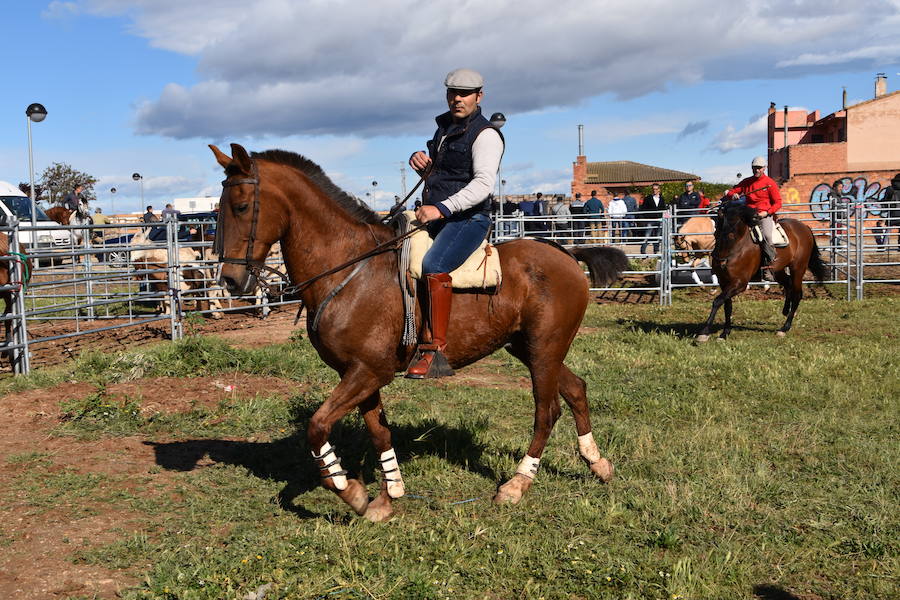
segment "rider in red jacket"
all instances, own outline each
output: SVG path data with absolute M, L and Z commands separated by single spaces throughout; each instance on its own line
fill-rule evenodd
M 747 206 L 756 210 L 760 220 L 759 224 L 764 237 L 763 252 L 764 263 L 763 274 L 766 280 L 774 281 L 770 266 L 776 257 L 772 242 L 775 215 L 782 206 L 782 199 L 776 182 L 764 173 L 767 164 L 766 157 L 758 156 L 753 159 L 751 165 L 753 176 L 746 178 L 725 193 L 726 197 L 731 197 L 735 199 L 744 198 Z

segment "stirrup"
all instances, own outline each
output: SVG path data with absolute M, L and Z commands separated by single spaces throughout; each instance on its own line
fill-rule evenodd
M 420 347 L 413 359 L 410 363 L 407 368 L 406 378 L 415 379 L 438 378 L 456 375 L 455 374 L 444 354 L 435 348 Z M 423 362 L 427 364 L 427 368 L 420 372 L 413 372 L 414 367 L 420 367 L 420 371 L 424 367 Z

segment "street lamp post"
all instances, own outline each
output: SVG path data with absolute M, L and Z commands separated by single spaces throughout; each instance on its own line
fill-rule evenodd
M 132 176 L 132 180 L 140 182 L 140 195 L 141 199 L 140 210 L 144 210 L 144 191 L 143 178 L 140 173 L 135 172 Z
M 32 146 L 31 121 L 40 122 L 47 117 L 47 111 L 45 107 L 38 103 L 32 103 L 26 109 L 29 158 L 30 186 L 31 221 L 32 229 L 32 246 L 35 246 L 36 234 L 34 230 L 36 226 L 36 206 L 34 184 L 33 155 Z
M 111 189 L 110 187 L 111 198 L 110 215 L 115 214 L 114 205 L 114 197 L 117 191 L 116 187 L 112 187 Z
M 498 165 L 498 174 L 499 201 L 495 203 L 495 223 L 502 213 L 503 189 L 503 185 L 505 185 L 505 180 L 502 179 L 502 166 Z M 497 112 L 492 114 L 489 120 L 491 124 L 499 130 L 504 126 L 507 120 L 504 114 L 500 112 Z M 496 236 L 496 225 L 494 228 Z

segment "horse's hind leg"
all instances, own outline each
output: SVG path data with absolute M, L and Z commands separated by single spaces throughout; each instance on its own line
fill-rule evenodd
M 404 495 L 405 490 L 396 455 L 391 442 L 391 435 L 381 401 L 379 392 L 375 392 L 360 405 L 359 409 L 369 430 L 378 458 L 383 477 L 379 496 L 369 503 L 364 515 L 368 519 L 375 522 L 387 520 L 393 513 L 391 501 Z
M 593 437 L 586 391 L 586 385 L 583 379 L 574 374 L 564 363 L 560 369 L 559 380 L 559 392 L 570 408 L 574 417 L 578 439 L 579 452 L 582 458 L 588 465 L 595 476 L 605 483 L 611 480 L 614 471 L 612 463 L 602 456 Z
M 535 402 L 534 431 L 532 440 L 526 455 L 519 464 L 515 475 L 508 481 L 500 486 L 494 498 L 494 503 L 518 503 L 530 487 L 538 470 L 540 459 L 551 431 L 561 413 L 559 398 L 559 371 L 562 364 L 560 359 L 547 354 L 536 358 L 515 345 L 508 350 L 514 355 L 523 360 L 531 372 L 533 394 Z M 533 348 L 542 346 L 532 342 Z
M 784 311 L 786 315 L 786 320 L 783 325 L 775 334 L 779 337 L 784 337 L 791 328 L 793 319 L 801 301 L 803 296 L 803 285 L 802 280 L 803 272 L 798 269 L 796 270 L 792 269 L 790 285 L 785 287 L 785 302 Z

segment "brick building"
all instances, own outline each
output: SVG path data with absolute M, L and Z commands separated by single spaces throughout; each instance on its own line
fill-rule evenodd
M 596 190 L 599 198 L 607 205 L 614 195 L 624 196 L 628 191 L 648 186 L 654 183 L 681 182 L 701 179 L 698 175 L 630 161 L 587 162 L 586 156 L 578 156 L 573 165 L 573 178 L 571 186 L 572 197 L 576 193 L 581 193 L 584 200 L 589 197 L 592 190 Z M 638 193 L 631 194 L 640 202 L 642 198 Z
M 849 106 L 846 105 L 846 91 L 842 109 L 822 118 L 818 110 L 808 113 L 804 110 L 777 110 L 773 102 L 768 111 L 768 172 L 780 185 L 786 210 L 790 210 L 790 204 L 813 203 L 827 205 L 829 189 L 838 183 L 843 202 L 856 201 L 865 203 L 869 216 L 877 217 L 879 213 L 878 203 L 890 181 L 900 170 L 900 92 L 887 93 L 887 81 L 882 73 L 875 80 L 875 98 Z

